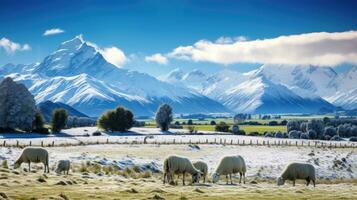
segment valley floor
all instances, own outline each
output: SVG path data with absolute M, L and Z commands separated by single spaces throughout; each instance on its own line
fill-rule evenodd
M 47 147 L 50 154 L 50 174 L 43 175 L 41 164 L 33 164 L 32 173 L 25 172 L 27 165 L 23 164 L 22 169 L 13 170 L 13 162 L 21 152 L 21 148 L 7 147 L 0 147 L 0 161 L 7 160 L 9 169 L 0 168 L 0 196 L 7 196 L 11 199 L 156 199 L 274 199 L 357 199 L 357 155 L 354 148 L 321 148 L 299 147 L 208 145 L 191 146 L 187 145 L 157 145 L 153 144 L 141 145 L 137 144 L 129 145 L 96 145 L 57 147 Z M 220 184 L 211 184 L 209 175 L 207 184 L 199 184 L 183 186 L 180 178 L 177 186 L 163 185 L 161 171 L 164 158 L 172 154 L 185 156 L 193 160 L 202 160 L 208 163 L 210 175 L 214 170 L 221 156 L 241 154 L 245 159 L 248 167 L 246 184 L 226 185 L 225 178 L 221 177 Z M 296 187 L 292 187 L 290 181 L 281 187 L 276 186 L 275 180 L 286 164 L 293 161 L 306 162 L 313 164 L 316 168 L 318 180 L 316 188 L 304 186 L 303 182 L 298 182 Z M 68 176 L 56 175 L 53 170 L 56 162 L 61 159 L 70 159 L 73 164 L 72 170 Z M 185 183 L 189 183 L 188 176 Z M 237 176 L 234 181 L 238 183 Z

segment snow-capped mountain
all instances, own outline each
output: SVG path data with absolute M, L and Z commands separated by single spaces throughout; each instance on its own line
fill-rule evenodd
M 221 102 L 226 106 L 237 112 L 250 113 L 315 113 L 319 112 L 321 108 L 330 109 L 334 108 L 331 104 L 320 98 L 304 98 L 296 94 L 281 84 L 276 84 L 269 80 L 263 76 L 257 76 L 259 77 L 254 77 L 224 92 L 218 99 Z
M 70 40 L 62 43 L 57 50 L 45 58 L 41 63 L 30 65 L 10 65 L 0 68 L 0 77 L 9 76 L 13 78 L 17 81 L 23 82 L 30 90 L 38 103 L 44 101 L 49 100 L 55 102 L 62 102 L 72 106 L 76 109 L 90 116 L 98 116 L 106 110 L 122 105 L 130 109 L 138 116 L 151 116 L 156 110 L 159 105 L 163 103 L 168 103 L 172 105 L 175 113 L 220 113 L 229 111 L 223 105 L 195 91 L 161 81 L 147 74 L 134 71 L 130 71 L 119 68 L 107 62 L 96 46 L 83 40 L 82 36 L 78 36 Z
M 336 106 L 341 106 L 346 109 L 350 109 L 357 108 L 357 67 L 352 68 L 350 71 L 342 74 L 337 74 L 333 69 L 328 67 L 277 65 L 264 65 L 259 68 L 246 73 L 241 73 L 231 70 L 226 69 L 210 76 L 206 75 L 207 78 L 201 82 L 195 82 L 194 85 L 183 80 L 185 73 L 176 68 L 176 71 L 180 71 L 181 78 L 174 81 L 191 88 L 199 88 L 197 91 L 207 96 L 220 102 L 229 108 L 237 112 L 249 112 L 254 113 L 265 112 L 305 112 L 312 113 L 324 109 L 333 110 L 332 104 Z M 281 106 L 274 108 L 279 103 Z M 165 80 L 170 82 L 170 79 Z

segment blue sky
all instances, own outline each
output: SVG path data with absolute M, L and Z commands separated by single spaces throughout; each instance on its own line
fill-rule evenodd
M 215 42 L 219 37 L 227 37 L 234 38 L 242 36 L 244 41 L 262 40 L 268 38 L 276 38 L 283 35 L 299 35 L 305 33 L 332 32 L 343 32 L 357 30 L 357 1 L 332 1 L 326 0 L 316 1 L 312 0 L 288 1 L 258 1 L 254 0 L 246 1 L 184 1 L 138 1 L 134 0 L 122 1 L 68 1 L 12 1 L 2 0 L 0 8 L 0 39 L 5 38 L 21 46 L 17 50 L 9 53 L 5 49 L 0 47 L 0 66 L 9 63 L 27 63 L 40 62 L 47 55 L 56 49 L 61 42 L 70 39 L 79 34 L 83 34 L 84 39 L 95 43 L 99 46 L 104 48 L 113 46 L 124 52 L 128 60 L 122 67 L 147 72 L 154 75 L 165 73 L 177 67 L 187 70 L 196 68 L 209 72 L 214 72 L 223 68 L 231 68 L 241 71 L 248 71 L 261 65 L 265 59 L 239 60 L 233 60 L 229 63 L 213 58 L 196 58 L 196 54 L 189 52 L 179 53 L 189 57 L 188 59 L 177 59 L 177 55 L 169 57 L 173 50 L 181 46 L 192 46 L 200 40 Z M 169 60 L 166 64 L 148 61 L 144 58 L 159 53 Z M 347 59 L 347 64 L 343 61 L 332 64 L 338 71 L 351 65 L 354 58 Z M 43 35 L 45 30 L 59 28 L 65 32 L 47 36 Z M 24 47 L 25 43 L 31 48 Z M 316 60 L 317 65 L 322 62 Z M 341 52 L 345 53 L 342 48 Z

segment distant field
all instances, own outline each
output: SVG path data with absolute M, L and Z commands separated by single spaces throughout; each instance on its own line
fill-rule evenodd
M 259 125 L 240 125 L 239 127 L 247 133 L 253 132 L 257 132 L 261 134 L 265 132 L 266 131 L 279 131 L 286 132 L 286 126 L 277 126 Z M 215 131 L 215 126 L 213 125 L 191 125 L 195 127 L 195 130 L 202 131 Z M 144 127 L 156 127 L 156 125 L 154 124 L 149 124 Z M 190 125 L 184 125 L 182 126 L 186 129 Z

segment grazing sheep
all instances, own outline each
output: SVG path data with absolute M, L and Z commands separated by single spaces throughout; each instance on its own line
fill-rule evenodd
M 70 168 L 70 161 L 68 160 L 59 160 L 57 164 L 57 166 L 55 172 L 59 174 L 63 172 L 68 175 Z
M 233 184 L 232 178 L 232 174 L 240 173 L 240 178 L 239 183 L 241 183 L 242 177 L 243 175 L 244 177 L 243 182 L 245 185 L 245 181 L 246 165 L 244 160 L 241 156 L 237 155 L 239 156 L 227 156 L 222 158 L 218 166 L 215 171 L 215 172 L 212 176 L 212 182 L 215 183 L 219 181 L 220 175 L 226 175 L 227 181 L 227 185 L 228 183 L 228 174 L 231 181 L 231 184 Z
M 279 186 L 284 184 L 286 180 L 290 180 L 293 181 L 293 186 L 295 186 L 295 183 L 296 179 L 305 179 L 306 181 L 306 185 L 308 186 L 311 180 L 313 182 L 314 188 L 315 186 L 315 179 L 316 181 L 315 172 L 315 168 L 313 165 L 304 163 L 290 163 L 284 170 L 280 177 L 279 177 L 277 181 L 277 185 Z
M 203 183 L 205 183 L 206 178 L 208 171 L 208 166 L 205 162 L 199 161 L 195 162 L 193 164 L 196 169 L 200 170 L 203 174 Z M 199 184 L 199 179 L 198 182 Z
M 32 162 L 37 163 L 42 162 L 44 165 L 44 172 L 47 173 L 45 172 L 49 173 L 49 156 L 47 150 L 42 148 L 28 147 L 26 147 L 22 152 L 19 158 L 15 161 L 14 166 L 15 169 L 20 167 L 23 162 L 28 163 L 29 172 L 31 171 L 30 164 Z
M 183 185 L 185 185 L 185 176 L 186 172 L 192 175 L 192 183 L 197 183 L 200 178 L 202 174 L 198 169 L 196 169 L 188 158 L 176 156 L 170 156 L 164 160 L 164 178 L 163 182 L 165 185 L 166 181 L 166 179 L 169 183 L 173 183 L 174 174 L 183 174 Z

